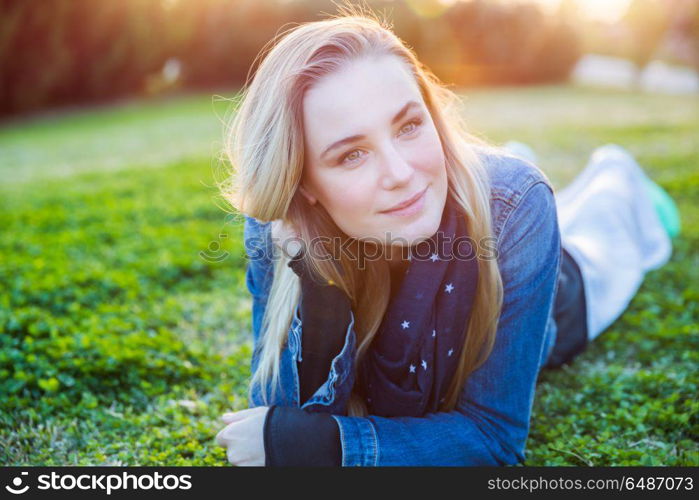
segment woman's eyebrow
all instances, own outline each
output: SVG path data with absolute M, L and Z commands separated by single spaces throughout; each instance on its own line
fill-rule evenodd
M 365 139 L 365 135 L 359 134 L 344 138 L 333 143 L 324 150 L 320 156 L 322 160 L 331 150 L 332 150 L 346 144 L 354 142 L 361 139 Z M 421 105 L 417 101 L 411 100 L 406 103 L 396 114 L 392 119 L 391 122 L 392 125 L 401 120 L 408 111 L 413 107 Z

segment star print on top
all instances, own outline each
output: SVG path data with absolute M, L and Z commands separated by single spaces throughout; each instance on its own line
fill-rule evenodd
M 399 287 L 392 296 L 376 336 L 368 350 L 358 372 L 362 385 L 369 414 L 381 416 L 419 416 L 439 410 L 440 402 L 445 396 L 457 367 L 460 353 L 465 341 L 466 327 L 473 306 L 478 278 L 478 261 L 468 233 L 465 214 L 448 193 L 439 228 L 432 237 L 419 243 L 410 249 L 410 261 Z

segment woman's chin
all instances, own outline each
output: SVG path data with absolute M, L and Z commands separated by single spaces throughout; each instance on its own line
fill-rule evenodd
M 427 213 L 424 217 L 412 223 L 400 228 L 396 228 L 391 234 L 393 239 L 400 239 L 400 246 L 413 246 L 432 237 L 438 230 L 442 218 L 429 217 Z
M 441 221 L 443 207 L 436 207 L 432 204 L 414 217 L 396 217 L 388 221 L 382 220 L 382 228 L 377 232 L 370 235 L 365 234 L 359 237 L 355 236 L 358 239 L 368 241 L 382 241 L 385 245 L 399 247 L 414 246 L 419 243 L 432 237 L 438 231 Z

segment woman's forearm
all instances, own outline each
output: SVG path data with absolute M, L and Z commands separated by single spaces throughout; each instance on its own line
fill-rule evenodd
M 300 390 L 300 404 L 308 400 L 327 379 L 331 362 L 342 349 L 347 326 L 350 322 L 351 303 L 346 294 L 339 287 L 323 284 L 312 278 L 298 255 L 288 264 L 300 278 L 302 294 L 300 311 L 302 324 L 302 352 L 301 359 L 298 363 Z
M 308 400 L 328 378 L 331 362 L 343 348 L 347 326 L 351 320 L 351 304 L 345 293 L 337 287 L 323 284 L 313 279 L 298 254 L 288 265 L 301 279 L 302 356 L 298 363 L 300 404 Z M 272 406 L 265 422 L 264 431 L 266 466 L 311 466 L 341 466 L 342 452 L 338 425 L 329 413 L 312 412 L 295 407 Z

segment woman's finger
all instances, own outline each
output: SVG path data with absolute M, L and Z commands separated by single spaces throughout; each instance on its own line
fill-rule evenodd
M 229 424 L 233 422 L 240 421 L 244 419 L 246 415 L 241 415 L 237 413 L 232 413 L 234 414 L 226 414 L 222 415 L 221 419 L 224 423 Z
M 218 432 L 215 438 L 215 442 L 220 446 L 226 447 L 229 443 L 229 437 L 227 436 L 227 432 L 229 428 L 228 424 L 227 426 L 222 429 L 222 430 Z
M 254 408 L 249 408 L 233 412 L 224 413 L 221 417 L 223 421 L 228 423 L 248 417 L 250 413 L 260 411 L 261 409 L 259 406 Z
M 226 446 L 226 444 L 225 440 L 222 435 L 223 431 L 222 429 L 221 431 L 219 431 L 215 437 L 215 441 L 218 446 Z

